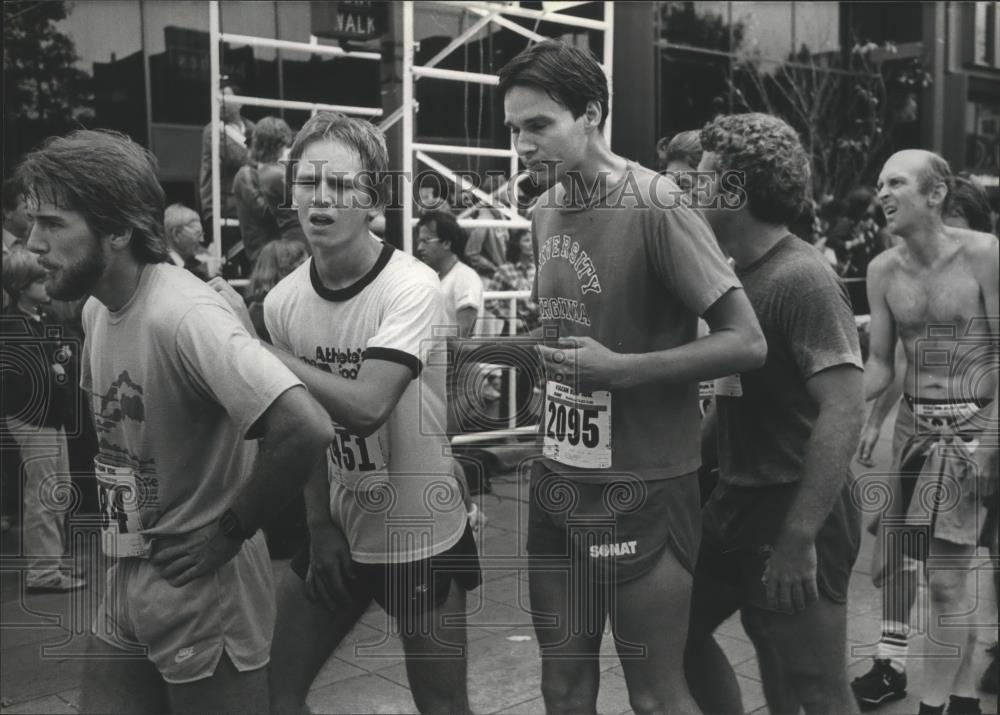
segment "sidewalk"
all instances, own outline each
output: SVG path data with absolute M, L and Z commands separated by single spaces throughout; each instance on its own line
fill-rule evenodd
M 494 494 L 483 496 L 480 504 L 490 519 L 480 541 L 485 570 L 483 587 L 469 595 L 469 691 L 475 713 L 544 713 L 539 687 L 540 661 L 530 619 L 524 549 L 526 517 L 527 484 L 511 474 L 493 481 Z M 88 624 L 82 616 L 95 596 L 92 589 L 72 595 L 24 595 L 17 560 L 4 555 L 0 580 L 2 627 L 0 631 L 0 713 L 78 713 L 83 636 Z M 407 687 L 401 648 L 390 621 L 374 606 L 330 659 L 314 683 L 308 703 L 314 713 L 408 713 L 416 712 Z M 851 584 L 849 605 L 848 650 L 851 677 L 866 671 L 880 632 L 880 601 L 867 573 L 873 541 L 867 532 Z M 745 712 L 766 713 L 754 651 L 736 616 L 721 627 L 717 638 L 734 666 L 742 690 Z M 630 712 L 625 681 L 609 635 L 602 650 L 599 712 L 613 714 Z M 916 713 L 922 677 L 921 653 L 930 652 L 924 637 L 911 639 L 910 696 L 876 711 L 881 715 Z M 979 581 L 978 623 L 996 624 L 996 609 L 985 572 L 971 571 L 970 578 Z M 984 650 L 990 643 L 980 643 L 974 658 L 977 680 L 989 659 Z M 3 535 L 3 554 L 18 553 L 12 530 Z M 884 434 L 876 455 L 881 469 L 888 465 L 887 440 Z M 997 713 L 996 697 L 983 696 L 983 711 Z M 99 578 L 90 564 L 89 582 L 96 585 Z M 284 562 L 274 562 L 278 573 L 288 568 Z M 990 637 L 988 626 L 980 638 Z

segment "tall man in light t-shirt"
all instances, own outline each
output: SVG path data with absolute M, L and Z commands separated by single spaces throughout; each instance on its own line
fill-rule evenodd
M 325 112 L 310 119 L 296 137 L 289 157 L 296 165 L 294 199 L 313 256 L 267 294 L 263 315 L 277 355 L 309 388 L 335 423 L 336 437 L 329 450 L 327 468 L 314 475 L 305 493 L 310 545 L 296 556 L 278 591 L 279 611 L 273 656 L 272 712 L 301 713 L 310 685 L 322 666 L 374 599 L 398 622 L 412 694 L 420 712 L 468 712 L 466 681 L 465 591 L 478 585 L 478 559 L 458 481 L 454 478 L 444 430 L 444 347 L 438 335 L 446 322 L 438 279 L 424 264 L 369 234 L 369 223 L 383 207 L 388 156 L 383 135 L 369 122 Z
M 51 296 L 68 301 L 91 294 L 82 314 L 86 336 L 82 357 L 82 388 L 89 394 L 100 448 L 95 463 L 100 494 L 104 551 L 113 561 L 95 622 L 83 679 L 83 710 L 89 712 L 264 712 L 268 696 L 267 667 L 275 612 L 268 552 L 258 527 L 296 493 L 334 435 L 327 418 L 296 378 L 253 339 L 221 297 L 191 274 L 168 263 L 163 233 L 164 198 L 153 155 L 121 134 L 81 130 L 51 141 L 26 157 L 18 172 L 34 205 L 35 223 L 27 244 L 49 275 L 46 286 Z
M 536 292 L 543 328 L 558 332 L 562 347 L 540 347 L 547 376 L 543 430 L 544 458 L 535 463 L 532 475 L 527 547 L 533 563 L 529 578 L 533 616 L 542 654 L 542 690 L 548 712 L 595 712 L 599 683 L 598 657 L 606 619 L 610 618 L 635 712 L 698 712 L 684 679 L 683 662 L 692 579 L 700 534 L 698 382 L 760 365 L 766 347 L 753 311 L 703 219 L 682 204 L 676 184 L 613 153 L 602 133 L 608 114 L 608 84 L 601 67 L 590 54 L 553 40 L 529 47 L 501 70 L 499 88 L 516 149 L 533 178 L 550 186 L 535 208 L 532 231 L 537 248 Z M 704 316 L 713 333 L 697 340 L 697 316 Z

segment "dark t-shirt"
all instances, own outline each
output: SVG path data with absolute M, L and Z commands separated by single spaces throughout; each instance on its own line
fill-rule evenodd
M 720 481 L 739 486 L 763 486 L 800 481 L 806 446 L 818 414 L 818 407 L 805 389 L 808 379 L 826 369 L 841 365 L 862 366 L 857 330 L 845 286 L 817 250 L 790 234 L 752 265 L 737 272 L 760 323 L 768 345 L 768 355 L 764 366 L 739 376 L 743 396 L 717 395 Z
M 542 196 L 532 219 L 537 261 L 536 292 L 543 328 L 557 329 L 559 337 L 589 336 L 616 353 L 650 353 L 683 345 L 697 339 L 697 319 L 724 294 L 740 285 L 703 217 L 678 202 L 679 192 L 671 180 L 630 162 L 624 180 L 604 191 L 604 197 L 579 208 L 565 208 L 562 188 L 557 186 Z M 562 394 L 548 395 L 542 424 L 547 457 L 552 457 L 551 440 L 559 441 L 559 460 L 545 459 L 552 471 L 594 479 L 628 472 L 646 480 L 679 477 L 697 469 L 700 463 L 698 383 L 682 384 L 657 383 L 610 393 L 610 410 L 601 405 L 568 414 L 572 401 Z M 599 457 L 588 461 L 611 465 L 584 467 L 567 453 L 585 448 Z M 606 449 L 606 427 L 610 427 L 610 450 Z M 610 424 L 601 420 L 610 412 Z

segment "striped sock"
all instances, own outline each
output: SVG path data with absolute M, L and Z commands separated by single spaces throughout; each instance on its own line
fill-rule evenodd
M 908 649 L 908 643 L 909 625 L 893 621 L 883 621 L 881 638 L 877 646 L 875 659 L 889 660 L 891 666 L 899 673 L 905 672 Z

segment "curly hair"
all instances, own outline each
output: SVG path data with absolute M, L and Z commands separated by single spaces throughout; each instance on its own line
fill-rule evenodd
M 16 176 L 33 200 L 47 200 L 60 208 L 81 213 L 90 230 L 97 236 L 131 230 L 130 250 L 139 263 L 154 263 L 167 261 L 163 222 L 166 197 L 157 177 L 158 165 L 154 155 L 122 133 L 106 130 L 77 130 L 64 137 L 51 137 L 38 149 L 28 154 L 17 170 Z
M 700 137 L 703 150 L 717 155 L 719 171 L 733 171 L 741 174 L 750 214 L 762 221 L 775 224 L 787 224 L 794 221 L 800 213 L 809 193 L 810 185 L 810 171 L 809 160 L 797 134 L 786 122 L 774 116 L 761 113 L 748 113 L 717 117 L 703 128 Z

